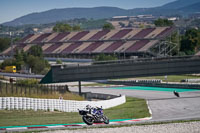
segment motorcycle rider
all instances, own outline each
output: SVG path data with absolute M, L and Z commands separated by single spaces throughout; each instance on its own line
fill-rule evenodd
M 90 110 L 88 111 L 93 115 L 98 117 L 99 118 L 100 118 L 103 112 L 102 113 L 103 109 L 102 108 L 96 107 L 91 107 L 90 105 L 86 105 L 86 110 Z

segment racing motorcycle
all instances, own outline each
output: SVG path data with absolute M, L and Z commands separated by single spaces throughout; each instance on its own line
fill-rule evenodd
M 103 110 L 101 106 L 101 108 L 98 107 L 94 108 L 88 105 L 86 106 L 86 110 L 79 110 L 79 114 L 82 115 L 82 118 L 84 122 L 88 125 L 92 125 L 94 123 L 102 123 L 109 124 L 109 119 L 103 114 Z

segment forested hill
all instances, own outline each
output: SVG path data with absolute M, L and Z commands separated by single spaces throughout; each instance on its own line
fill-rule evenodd
M 145 8 L 127 9 L 123 9 L 115 7 L 104 7 L 84 8 L 74 8 L 54 9 L 42 12 L 29 14 L 21 17 L 9 22 L 4 23 L 4 25 L 11 26 L 16 26 L 28 24 L 44 24 L 51 23 L 59 21 L 67 20 L 77 18 L 81 18 L 92 19 L 90 18 L 96 19 L 109 18 L 115 16 L 130 16 L 146 14 L 159 15 L 182 15 L 184 16 L 193 13 L 200 12 L 200 0 L 179 0 L 172 2 L 159 7 L 151 8 Z

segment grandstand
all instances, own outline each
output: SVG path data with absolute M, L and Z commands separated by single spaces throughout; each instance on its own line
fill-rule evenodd
M 106 30 L 100 30 L 82 31 L 76 32 L 54 33 L 36 34 L 32 34 L 28 35 L 16 43 L 10 48 L 7 49 L 0 54 L 5 55 L 10 55 L 12 50 L 14 51 L 17 49 L 21 50 L 28 51 L 31 46 L 36 45 L 40 45 L 42 48 L 45 56 L 54 56 L 77 57 L 75 56 L 87 58 L 97 55 L 101 53 L 108 54 L 115 54 L 119 56 L 124 56 L 128 57 L 133 56 L 157 56 L 157 53 L 153 53 L 151 49 L 155 48 L 163 41 L 170 35 L 174 32 L 175 28 L 173 27 L 157 27 L 155 28 L 147 28 L 143 29 L 139 28 L 128 29 Z

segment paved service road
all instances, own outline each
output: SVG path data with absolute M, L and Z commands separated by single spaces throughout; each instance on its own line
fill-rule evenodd
M 82 91 L 85 92 L 103 93 L 108 94 L 115 94 L 120 95 L 120 94 L 139 98 L 143 98 L 147 100 L 152 111 L 152 120 L 169 120 L 199 118 L 200 118 L 200 91 L 194 91 L 180 92 L 180 98 L 175 97 L 173 93 L 174 92 L 164 91 L 157 91 L 137 90 L 115 89 L 105 88 L 103 88 L 82 87 Z M 71 87 L 70 90 L 73 91 L 78 91 L 77 87 Z

